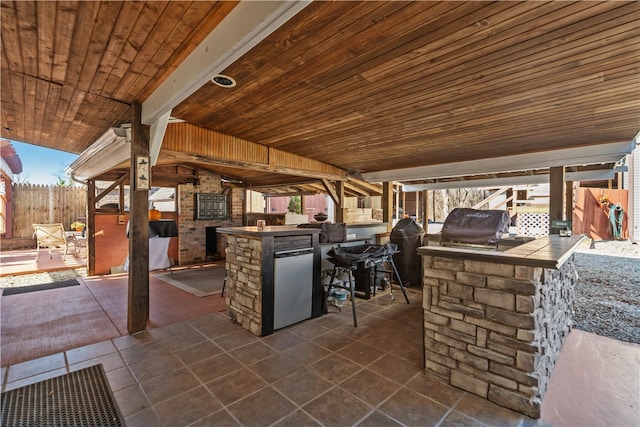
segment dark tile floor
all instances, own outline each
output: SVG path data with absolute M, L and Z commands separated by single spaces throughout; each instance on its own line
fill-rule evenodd
M 411 305 L 385 297 L 358 303 L 359 326 L 354 329 L 350 310 L 343 310 L 284 329 L 266 337 L 255 337 L 229 320 L 224 313 L 217 313 L 149 330 L 133 336 L 125 336 L 3 368 L 3 391 L 102 362 L 127 426 L 205 426 L 210 425 L 277 426 L 416 426 L 547 425 L 490 403 L 457 389 L 439 383 L 422 374 L 421 292 L 410 290 Z
M 422 373 L 422 321 L 421 294 L 417 288 L 410 288 L 411 305 L 384 297 L 364 302 L 358 300 L 359 327 L 354 329 L 350 310 L 337 312 L 290 327 L 263 338 L 254 337 L 230 321 L 218 305 L 225 302 L 217 296 L 198 298 L 187 293 L 179 300 L 173 287 L 159 283 L 150 302 L 152 315 L 160 319 L 145 332 L 134 336 L 127 335 L 41 357 L 33 356 L 34 348 L 27 349 L 26 361 L 0 368 L 1 390 L 5 391 L 102 362 L 127 426 L 205 426 L 209 425 L 374 426 L 412 425 L 419 426 L 593 426 L 640 427 L 640 345 L 622 342 L 578 330 L 571 331 L 565 342 L 542 403 L 542 420 L 532 420 L 459 390 L 433 381 Z M 86 278 L 96 299 L 115 325 L 126 310 L 126 287 L 119 286 L 111 276 Z M 5 315 L 17 296 L 1 298 L 3 342 L 7 325 L 18 320 Z M 40 330 L 40 339 L 32 342 L 37 347 L 52 339 L 46 330 L 35 325 L 29 327 Z M 14 260 L 12 253 L 4 253 L 0 260 L 0 268 L 5 272 L 8 260 Z M 210 306 L 209 314 L 203 315 L 193 309 L 203 301 Z M 77 327 L 65 333 L 74 334 L 87 319 L 76 317 Z M 68 269 L 66 263 L 59 262 L 50 269 Z M 18 263 L 16 269 L 29 267 L 28 263 Z

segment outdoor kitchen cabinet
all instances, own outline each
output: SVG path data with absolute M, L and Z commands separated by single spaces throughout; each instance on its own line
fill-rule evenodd
M 322 314 L 322 285 L 320 279 L 320 260 L 319 229 L 305 228 L 298 228 L 294 226 L 269 226 L 259 230 L 257 226 L 219 228 L 217 232 L 227 234 L 226 263 L 226 283 L 225 294 L 229 317 L 257 336 L 266 336 L 281 328 Z

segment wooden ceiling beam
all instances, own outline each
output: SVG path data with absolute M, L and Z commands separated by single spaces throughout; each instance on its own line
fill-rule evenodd
M 382 185 L 379 184 L 366 182 L 366 181 L 349 176 L 348 179 L 347 185 L 349 185 L 363 189 L 366 194 L 371 196 L 374 195 L 382 195 L 383 190 L 382 189 Z
M 325 179 L 322 179 L 321 181 L 324 187 L 324 188 L 329 195 L 337 206 L 340 206 L 342 203 L 338 194 L 337 190 L 332 183 Z
M 345 171 L 332 165 L 270 147 L 240 138 L 227 135 L 187 123 L 171 123 L 167 127 L 161 155 L 177 160 L 181 163 L 187 162 L 204 163 L 226 167 L 247 169 L 251 171 L 297 176 L 316 179 L 343 180 L 348 179 Z
M 106 196 L 114 189 L 118 186 L 125 183 L 129 178 L 130 173 L 127 171 L 128 172 L 123 172 L 120 177 L 119 177 L 108 187 L 95 197 L 95 202 L 99 201 Z

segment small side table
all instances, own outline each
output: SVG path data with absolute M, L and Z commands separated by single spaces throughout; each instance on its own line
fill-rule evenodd
M 67 231 L 65 232 L 67 243 L 73 244 L 74 248 L 74 253 L 76 257 L 79 253 L 81 247 L 86 247 L 87 238 L 83 236 L 83 232 L 79 231 Z

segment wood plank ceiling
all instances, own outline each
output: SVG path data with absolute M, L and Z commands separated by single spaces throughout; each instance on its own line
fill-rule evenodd
M 133 101 L 146 99 L 235 6 L 237 2 L 217 1 L 190 2 L 138 1 L 109 2 L 87 1 L 1 1 L 2 72 L 1 137 L 80 154 L 111 126 L 130 121 L 130 105 Z
M 632 140 L 640 128 L 640 2 L 400 2 L 318 2 L 313 2 L 223 72 L 238 81 L 234 88 L 222 88 L 209 82 L 171 111 L 174 117 L 205 128 L 337 166 L 345 171 L 364 173 L 520 154 Z M 80 153 L 108 128 L 127 120 L 129 104 L 135 100 L 144 101 L 206 34 L 227 14 L 234 4 L 225 2 L 2 2 L 2 137 Z M 200 167 L 256 185 L 290 182 L 293 178 L 201 161 Z

